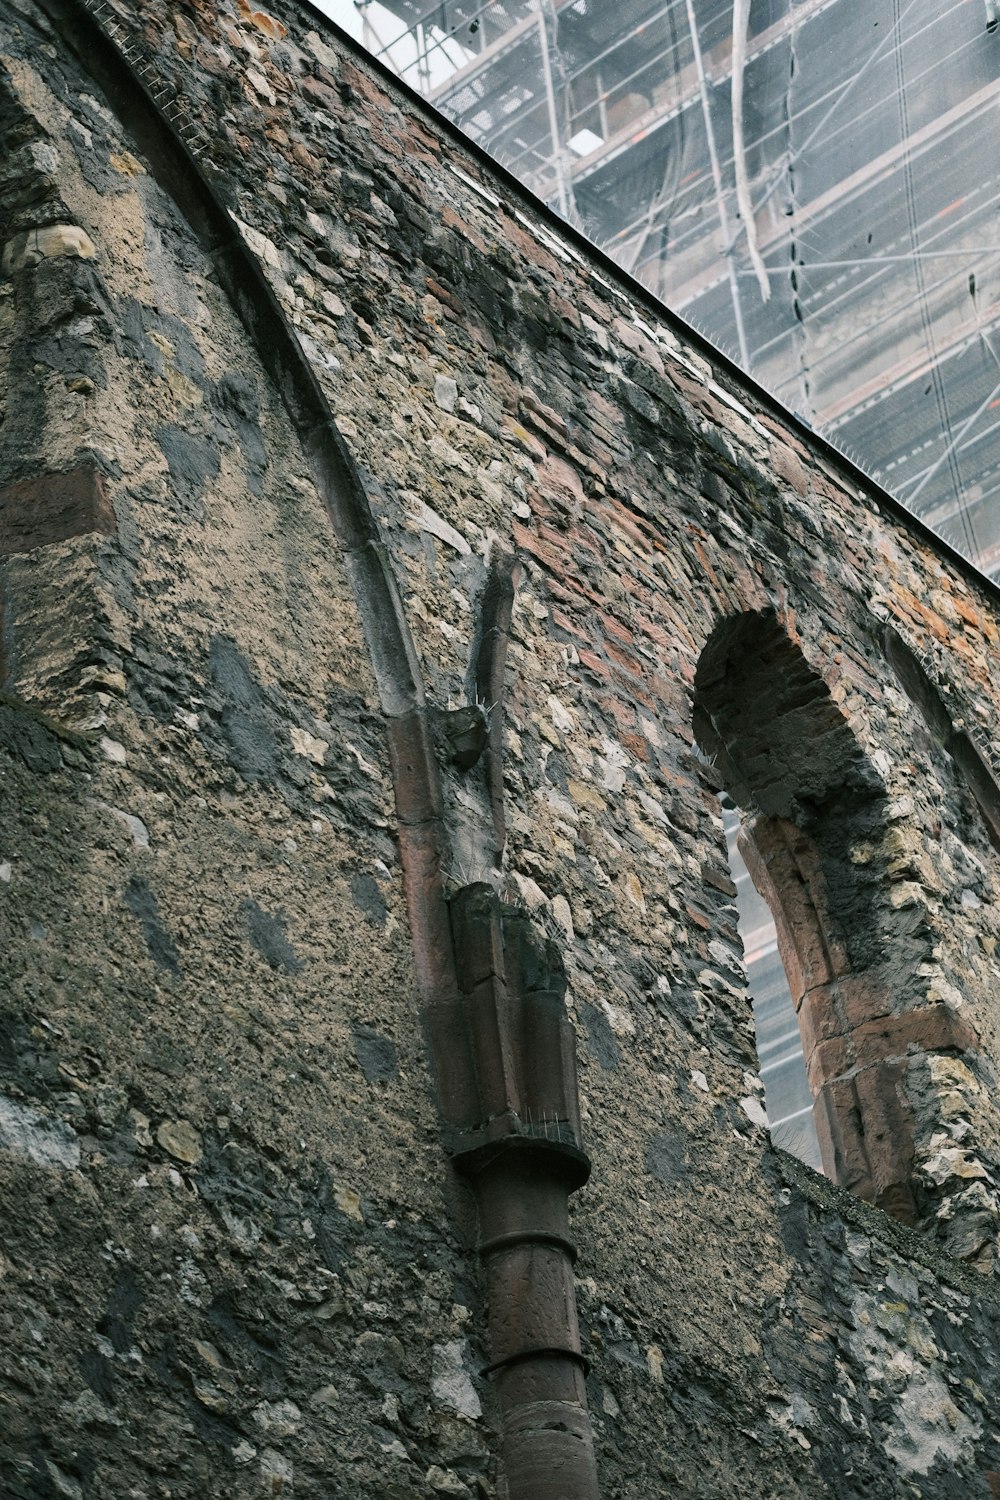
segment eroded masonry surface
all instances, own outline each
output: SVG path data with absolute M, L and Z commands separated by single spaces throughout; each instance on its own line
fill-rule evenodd
M 97 21 L 75 0 L 0 0 L 0 772 L 0 1274 L 0 1491 L 13 1499 L 519 1496 L 545 1470 L 552 1495 L 582 1453 L 576 1497 L 853 1500 L 1000 1495 L 998 987 L 998 595 L 541 210 L 303 5 L 143 1 Z M 803 1039 L 827 1179 L 775 1152 L 768 1141 L 719 796 L 741 810 L 746 860 L 771 904 Z

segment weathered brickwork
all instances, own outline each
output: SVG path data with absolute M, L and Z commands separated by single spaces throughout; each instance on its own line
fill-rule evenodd
M 142 1 L 120 11 L 124 32 L 207 139 L 200 186 L 142 100 L 108 75 L 77 0 L 0 0 L 0 592 L 3 598 L 0 1082 L 0 1493 L 25 1500 L 259 1496 L 484 1497 L 515 1491 L 509 1368 L 483 1376 L 509 1330 L 497 1297 L 517 1269 L 499 1230 L 479 1261 L 473 1180 L 483 1215 L 493 1129 L 522 1107 L 517 1149 L 570 1161 L 581 1129 L 593 1168 L 565 1226 L 552 1210 L 544 1273 L 566 1298 L 571 1253 L 600 1494 L 607 1500 L 1000 1495 L 998 972 L 997 597 L 657 307 L 550 221 L 302 5 Z M 748 853 L 775 906 L 834 1186 L 769 1147 L 719 805 L 722 790 L 743 809 Z M 464 944 L 468 1036 L 438 994 Z M 578 1116 L 563 1010 L 578 1042 Z

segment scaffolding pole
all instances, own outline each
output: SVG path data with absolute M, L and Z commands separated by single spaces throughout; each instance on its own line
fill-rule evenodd
M 737 204 L 743 225 L 750 261 L 758 282 L 762 300 L 768 302 L 771 292 L 767 273 L 758 247 L 755 216 L 752 204 L 746 162 L 743 123 L 743 93 L 750 15 L 750 0 L 734 0 L 731 99 L 733 149 Z
M 537 13 L 542 66 L 552 146 L 552 164 L 555 170 L 558 206 L 560 214 L 567 220 L 571 217 L 572 200 L 566 171 L 560 131 L 548 36 L 547 6 L 540 0 Z
M 699 86 L 708 149 L 729 280 L 741 365 L 745 370 L 750 367 L 743 319 L 739 285 L 734 262 L 734 249 L 730 233 L 719 160 L 711 117 L 710 99 L 692 0 L 685 0 L 687 16 Z
M 801 161 L 812 144 L 822 133 L 829 122 L 841 109 L 845 101 L 894 40 L 899 46 L 898 37 L 903 22 L 917 3 L 917 0 L 911 1 L 895 20 L 891 29 L 869 56 L 861 68 L 846 84 L 801 145 L 790 150 L 788 158 L 782 165 L 770 184 L 753 208 L 754 215 L 759 214 L 782 183 L 788 166 L 793 162 Z M 790 121 L 798 117 L 793 114 Z M 741 230 L 737 230 L 737 239 Z

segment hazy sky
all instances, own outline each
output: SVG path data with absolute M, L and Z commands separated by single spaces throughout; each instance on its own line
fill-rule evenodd
M 353 0 L 313 0 L 319 9 L 325 12 L 347 32 L 360 40 L 365 40 L 361 15 Z M 428 60 L 431 84 L 435 84 L 447 78 L 469 56 L 455 42 L 448 42 L 446 46 L 433 49 Z M 405 31 L 405 24 L 381 4 L 372 3 L 367 6 L 367 17 L 381 45 L 388 46 Z M 415 58 L 415 50 L 412 41 L 404 43 L 394 51 L 391 64 L 414 84 L 418 81 L 408 70 Z M 432 32 L 443 43 L 440 33 Z M 376 43 L 372 49 L 377 52 L 380 48 Z
M 360 39 L 362 32 L 361 21 L 357 10 L 352 0 L 313 0 L 318 8 L 326 13 L 348 32 Z

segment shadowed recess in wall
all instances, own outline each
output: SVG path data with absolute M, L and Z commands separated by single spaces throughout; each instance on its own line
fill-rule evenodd
M 881 780 L 820 676 L 774 614 L 765 612 L 732 618 L 720 624 L 706 646 L 696 676 L 695 730 L 702 750 L 711 756 L 724 789 L 743 812 L 739 846 L 754 883 L 774 914 L 778 945 L 798 1020 L 824 1166 L 831 1178 L 906 1222 L 932 1221 L 935 1209 L 914 1179 L 914 1144 L 917 1116 L 915 1062 L 929 1052 L 972 1049 L 974 1041 L 955 1013 L 943 1004 L 922 1004 L 921 966 L 930 960 L 933 943 L 922 907 L 891 900 L 895 875 L 886 846 L 886 795 Z
M 821 679 L 772 613 L 733 616 L 716 629 L 702 654 L 697 671 L 694 727 L 699 746 L 714 762 L 731 798 L 747 811 L 782 818 L 802 817 L 841 787 L 869 796 L 882 794 L 883 787 Z
M 940 693 L 915 655 L 890 626 L 885 628 L 884 647 L 887 658 L 901 686 L 922 716 L 933 738 L 947 753 L 975 801 L 987 834 L 995 849 L 1000 850 L 1000 787 L 985 755 L 966 726 L 963 717 L 953 717 Z
M 124 894 L 125 904 L 138 921 L 149 953 L 156 966 L 179 978 L 181 974 L 180 958 L 172 937 L 161 918 L 156 898 L 147 881 L 140 876 L 133 876 L 126 885 Z

